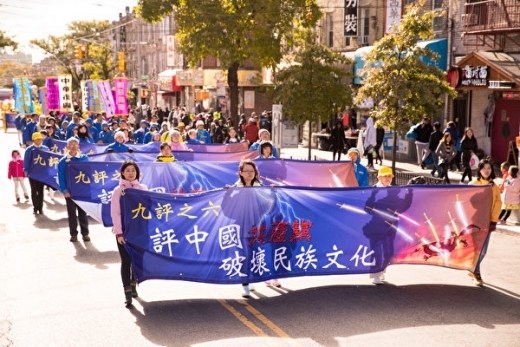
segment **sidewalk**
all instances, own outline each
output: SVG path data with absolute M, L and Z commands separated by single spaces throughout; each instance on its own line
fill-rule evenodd
M 520 220 L 518 214 L 513 212 L 509 218 L 506 225 L 497 225 L 497 231 L 513 235 L 520 235 Z M 298 148 L 282 148 L 280 152 L 281 158 L 300 160 L 307 160 L 308 156 L 308 148 L 299 146 Z M 418 176 L 430 176 L 431 168 L 421 169 L 420 165 L 406 162 L 396 162 L 396 170 L 417 173 Z M 332 160 L 332 152 L 328 151 L 323 151 L 312 147 L 311 152 L 311 160 Z M 449 171 L 449 177 L 452 185 L 462 183 L 459 183 L 462 177 L 462 173 Z M 392 161 L 387 159 L 383 159 L 383 166 L 391 167 Z M 345 161 L 349 158 L 342 153 L 341 161 Z M 362 158 L 362 163 L 367 166 L 367 159 Z M 495 180 L 497 184 L 501 184 L 501 178 Z M 378 169 L 380 166 L 376 164 L 375 168 Z

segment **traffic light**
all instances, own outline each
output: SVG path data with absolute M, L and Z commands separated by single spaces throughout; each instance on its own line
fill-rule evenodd
M 120 29 L 120 41 L 121 43 L 125 43 L 126 41 L 126 30 L 125 26 L 122 26 Z
M 86 59 L 87 57 L 87 53 L 86 46 L 82 45 L 78 45 L 80 46 L 76 46 L 75 51 L 75 58 L 81 60 Z
M 77 59 L 81 59 L 82 49 L 81 51 L 81 46 L 76 46 L 75 49 L 75 58 Z
M 121 52 L 118 52 L 118 68 L 119 72 L 124 72 L 125 59 L 125 55 L 123 51 L 119 51 Z

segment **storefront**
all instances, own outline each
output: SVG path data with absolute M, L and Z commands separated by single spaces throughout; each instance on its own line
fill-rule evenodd
M 156 106 L 161 107 L 164 111 L 165 107 L 171 109 L 182 103 L 181 94 L 183 88 L 178 84 L 177 79 L 177 74 L 183 70 L 168 69 L 158 74 L 157 81 Z
M 507 160 L 511 143 L 515 144 L 515 139 L 520 133 L 520 61 L 505 53 L 489 52 L 474 52 L 459 60 L 456 65 L 448 70 L 448 78 L 451 84 L 459 93 L 460 97 L 454 100 L 454 119 L 459 121 L 463 126 L 472 128 L 477 139 L 479 148 L 483 150 L 485 155 L 490 155 L 495 161 L 500 162 Z

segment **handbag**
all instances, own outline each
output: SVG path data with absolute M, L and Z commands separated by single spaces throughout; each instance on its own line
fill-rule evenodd
M 474 170 L 478 169 L 479 160 L 478 156 L 474 153 L 473 153 L 470 158 L 469 164 L 471 169 Z

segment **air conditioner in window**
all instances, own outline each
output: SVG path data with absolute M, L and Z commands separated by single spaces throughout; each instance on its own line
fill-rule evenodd
M 475 14 L 462 14 L 461 16 L 461 20 L 464 26 L 471 26 L 478 25 L 478 16 Z
M 356 39 L 358 39 L 358 44 L 361 45 L 368 45 L 368 36 L 360 36 Z

